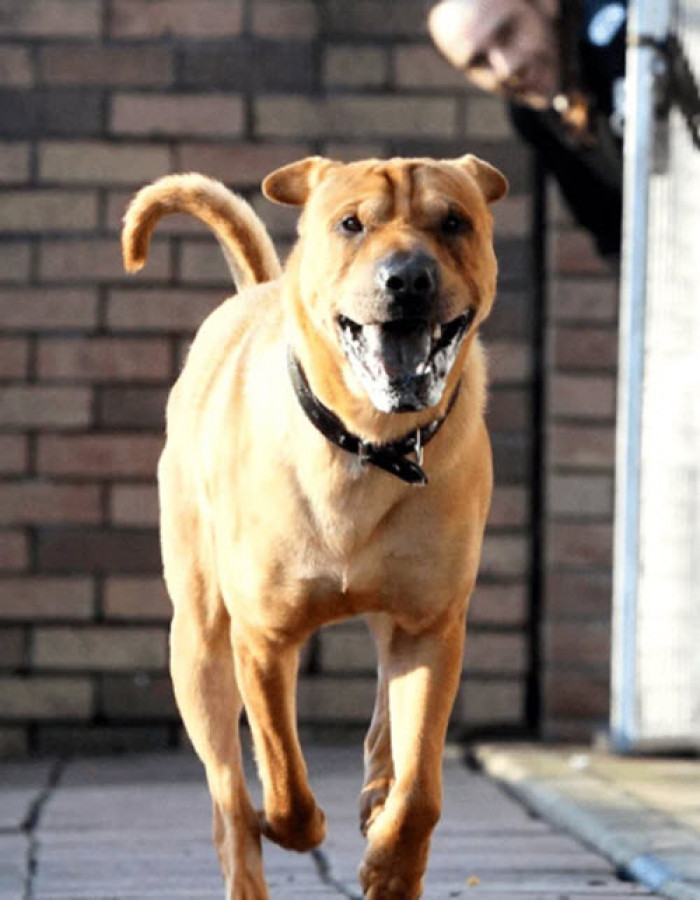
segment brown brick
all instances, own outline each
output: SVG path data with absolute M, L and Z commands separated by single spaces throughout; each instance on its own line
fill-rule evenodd
M 159 136 L 237 136 L 243 134 L 244 122 L 243 100 L 237 95 L 192 94 L 166 95 L 124 94 L 114 96 L 109 130 L 116 134 Z
M 319 632 L 320 652 L 320 668 L 325 673 L 372 673 L 376 671 L 377 661 L 374 642 L 367 627 L 354 621 L 324 628 Z
M 529 542 L 526 537 L 513 535 L 495 535 L 491 533 L 487 533 L 484 540 L 480 572 L 483 576 L 509 578 L 525 576 L 529 570 L 530 564 L 530 553 Z
M 99 756 L 139 752 L 150 753 L 172 749 L 171 725 L 97 725 L 90 722 L 87 727 L 78 728 L 62 725 L 40 725 L 34 729 L 34 735 L 36 750 L 40 755 L 63 758 L 70 757 Z
M 520 388 L 510 388 L 492 390 L 488 399 L 486 419 L 490 429 L 494 432 L 502 431 L 507 432 L 529 430 L 532 419 L 532 400 L 530 391 Z
M 153 573 L 162 570 L 157 530 L 133 529 L 114 531 L 85 528 L 62 528 L 41 532 L 37 538 L 38 564 L 40 571 L 48 573 L 71 573 L 94 572 L 99 573 L 118 572 L 126 574 L 139 573 Z
M 134 381 L 159 382 L 170 380 L 170 347 L 168 341 L 161 339 L 130 339 L 95 338 L 91 339 L 47 339 L 40 341 L 38 349 L 38 373 L 40 378 L 50 380 L 70 380 L 90 382 Z
M 375 142 L 363 141 L 342 142 L 329 141 L 322 144 L 322 153 L 329 158 L 343 162 L 349 162 L 366 159 L 387 157 L 388 152 L 380 141 Z
M 323 63 L 323 82 L 331 87 L 381 87 L 386 83 L 388 74 L 388 54 L 382 47 L 353 45 L 344 46 L 332 45 L 326 47 Z
M 615 323 L 617 315 L 618 297 L 618 285 L 614 278 L 578 278 L 574 279 L 559 279 L 551 295 L 550 305 L 552 318 L 557 321 L 577 322 Z
M 331 33 L 341 35 L 355 35 L 372 38 L 381 35 L 395 39 L 401 36 L 425 38 L 426 22 L 426 6 L 422 0 L 403 0 L 400 4 L 392 0 L 356 0 L 351 5 L 344 0 L 329 0 L 325 4 L 326 24 Z
M 107 676 L 102 681 L 98 711 L 109 719 L 147 719 L 155 721 L 165 719 L 169 720 L 178 718 L 178 714 L 170 678 L 166 676 L 152 676 L 140 673 L 134 676 L 126 677 Z
M 617 360 L 617 333 L 610 329 L 574 328 L 555 328 L 554 339 L 554 362 L 559 368 L 603 370 L 615 371 Z
M 118 525 L 149 526 L 158 524 L 159 512 L 157 491 L 155 486 L 145 485 L 119 484 L 112 487 L 110 495 L 110 521 Z
M 140 290 L 115 290 L 110 292 L 108 304 L 108 324 L 113 331 L 144 331 L 173 332 L 194 331 L 212 310 L 218 306 L 224 298 L 221 291 L 156 290 L 144 288 Z
M 373 709 L 376 684 L 374 677 L 358 677 L 347 679 L 316 677 L 302 677 L 299 682 L 297 701 L 299 719 L 303 722 L 320 722 L 368 723 Z
M 521 675 L 527 671 L 528 651 L 525 634 L 503 634 L 472 631 L 467 637 L 464 654 L 464 668 L 468 677 L 483 675 L 494 675 L 504 677 L 512 675 Z
M 128 278 L 124 271 L 119 243 L 115 240 L 93 239 L 94 240 L 44 241 L 40 244 L 39 273 L 42 280 L 56 283 L 75 282 L 92 283 L 96 280 L 122 281 Z M 154 241 L 150 249 L 145 276 L 149 279 L 167 280 L 170 276 L 170 260 L 167 246 L 161 241 Z
M 610 571 L 583 570 L 574 572 L 558 571 L 547 573 L 545 585 L 546 608 L 549 616 L 554 617 L 562 621 L 592 618 L 606 618 L 609 622 L 612 603 L 612 576 Z
M 145 577 L 133 578 L 115 575 L 108 578 L 105 583 L 104 604 L 105 616 L 110 619 L 132 619 L 136 620 L 153 619 L 160 621 L 168 621 L 172 613 L 172 608 L 162 577 L 150 578 Z
M 402 89 L 416 88 L 422 90 L 427 88 L 438 89 L 450 88 L 465 92 L 469 89 L 464 75 L 446 62 L 433 46 L 410 45 L 395 46 L 392 53 L 395 84 Z
M 525 486 L 500 485 L 497 483 L 494 490 L 488 522 L 490 528 L 512 528 L 525 527 L 529 524 L 530 508 L 530 492 Z
M 305 138 L 310 132 L 329 137 L 353 136 L 407 138 L 433 137 L 444 140 L 456 136 L 457 101 L 445 97 L 427 98 L 419 96 L 386 94 L 363 96 L 337 96 L 319 99 L 297 96 L 272 96 L 255 99 L 255 131 L 264 137 Z
M 19 184 L 28 181 L 30 173 L 30 155 L 31 149 L 29 144 L 25 142 L 0 143 L 0 183 L 9 184 Z
M 0 580 L 0 620 L 31 622 L 45 620 L 89 620 L 93 613 L 93 584 L 89 578 L 30 578 L 7 578 Z
M 453 721 L 480 727 L 491 725 L 521 724 L 524 717 L 524 689 L 520 681 L 489 681 L 479 682 L 469 679 L 460 686 L 452 716 Z
M 574 622 L 547 622 L 544 629 L 544 650 L 548 666 L 564 668 L 568 670 L 596 668 L 599 672 L 608 672 L 610 663 L 611 641 L 610 621 L 595 622 L 578 621 Z
M 0 571 L 9 572 L 21 571 L 27 567 L 29 551 L 27 536 L 23 531 L 15 530 L 0 530 Z
M 569 719 L 591 718 L 602 719 L 607 717 L 609 706 L 609 684 L 605 673 L 595 673 L 585 674 L 564 670 L 547 674 L 544 689 L 544 702 L 547 716 Z
M 110 27 L 111 36 L 117 38 L 148 38 L 168 36 L 203 37 L 226 37 L 239 34 L 242 26 L 242 0 L 200 0 L 195 4 L 187 0 L 150 0 L 145 6 L 142 0 L 113 0 Z
M 16 240 L 10 241 L 3 240 L 0 244 L 0 283 L 16 283 L 28 280 L 30 269 L 30 247 L 28 242 Z M 0 307 L 0 316 L 2 311 Z
M 0 726 L 0 759 L 8 758 L 12 759 L 22 757 L 26 758 L 29 752 L 29 747 L 28 732 L 26 728 L 20 727 L 10 727 Z
M 547 484 L 547 512 L 549 516 L 560 516 L 580 518 L 611 518 L 613 510 L 613 478 L 607 475 L 567 474 L 565 475 L 550 475 Z
M 519 238 L 525 240 L 529 239 L 531 228 L 532 213 L 531 209 L 532 201 L 529 195 L 523 194 L 513 194 L 506 197 L 493 206 L 494 225 L 494 232 L 497 240 Z M 500 302 L 497 297 L 496 303 Z
M 4 338 L 0 337 L 0 379 L 7 380 L 18 379 L 22 379 L 27 375 L 28 355 L 28 344 L 26 340 L 19 338 Z
M 101 31 L 101 0 L 9 0 L 0 16 L 0 35 L 34 37 L 51 37 L 83 36 L 98 37 Z
M 183 282 L 196 284 L 221 285 L 222 291 L 226 291 L 231 282 L 231 275 L 218 243 L 195 241 L 186 241 L 181 243 L 180 274 Z
M 18 627 L 10 627 L 4 626 L 0 631 L 0 671 L 12 671 L 25 664 L 25 629 Z
M 548 529 L 547 552 L 549 565 L 577 567 L 586 566 L 608 568 L 612 561 L 612 527 L 607 524 L 589 524 L 558 522 Z
M 501 385 L 528 381 L 531 378 L 533 363 L 531 346 L 527 343 L 510 340 L 489 340 L 487 349 L 488 369 L 491 383 Z
M 258 0 L 252 6 L 252 30 L 255 35 L 268 38 L 278 38 L 297 39 L 314 37 L 317 33 L 319 28 L 319 14 L 315 3 L 310 0 Z
M 99 424 L 106 429 L 138 429 L 161 432 L 165 430 L 165 414 L 168 392 L 165 388 L 153 389 L 155 388 L 124 387 L 126 388 L 105 388 L 100 392 L 97 415 Z
M 165 621 L 170 619 L 172 608 L 166 592 L 164 581 L 161 577 L 150 578 L 144 577 L 136 578 L 113 576 L 105 580 L 104 611 L 107 618 L 117 620 L 151 620 Z
M 63 330 L 88 330 L 94 327 L 97 321 L 97 296 L 95 290 L 88 288 L 26 288 L 22 287 L 10 288 L 0 288 L 0 320 L 5 331 L 10 330 L 52 331 Z
M 507 113 L 507 107 L 502 98 L 489 96 L 479 93 L 467 97 L 466 136 L 474 140 L 495 140 L 502 141 L 514 139 L 514 131 Z
M 521 582 L 512 582 L 508 584 L 483 584 L 478 582 L 470 604 L 469 613 L 469 625 L 523 626 L 527 619 L 527 586 Z
M 85 42 L 80 44 L 63 44 L 49 45 L 40 49 L 39 58 L 39 76 L 43 81 L 58 84 L 83 86 L 90 85 L 159 87 L 169 85 L 173 79 L 173 54 L 170 49 L 151 45 L 145 47 L 96 45 Z
M 38 669 L 62 669 L 107 671 L 137 669 L 163 669 L 167 661 L 165 631 L 161 628 L 100 626 L 71 628 L 67 627 L 47 627 L 41 626 L 35 629 L 32 656 L 33 665 Z
M 101 499 L 98 487 L 82 485 L 61 485 L 42 482 L 9 482 L 0 485 L 0 524 L 6 525 L 76 523 L 98 523 L 101 519 Z
M 0 426 L 21 429 L 48 427 L 70 430 L 87 426 L 91 419 L 91 393 L 85 388 L 17 386 L 0 389 Z
M 50 435 L 40 436 L 38 451 L 38 471 L 43 474 L 90 478 L 98 477 L 155 477 L 157 462 L 164 442 L 160 436 L 143 435 L 100 434 L 96 435 L 56 436 Z
M 9 44 L 2 44 L 0 48 L 0 87 L 16 87 L 23 88 L 30 87 L 34 82 L 33 65 L 28 47 L 16 46 Z M 3 27 L 0 19 L 0 29 Z
M 550 411 L 552 415 L 570 419 L 613 419 L 615 414 L 616 392 L 616 379 L 612 376 L 574 375 L 555 375 L 550 380 Z
M 554 266 L 560 273 L 580 275 L 607 275 L 611 274 L 611 269 L 597 253 L 592 240 L 588 233 L 581 230 L 558 232 L 554 241 Z
M 580 467 L 611 470 L 614 466 L 615 456 L 615 426 L 569 425 L 556 424 L 551 427 L 549 433 L 549 450 L 551 463 L 559 467 Z
M 26 437 L 21 435 L 0 435 L 0 473 L 7 474 L 21 474 L 25 472 L 28 466 L 28 450 Z
M 138 185 L 153 180 L 170 170 L 170 153 L 167 147 L 151 146 L 139 144 L 122 144 L 116 145 L 104 142 L 52 142 L 41 143 L 39 150 L 39 176 L 42 181 L 72 184 L 97 184 L 101 186 L 116 184 Z
M 0 232 L 39 232 L 54 231 L 73 232 L 86 231 L 96 228 L 98 219 L 96 194 L 89 192 L 84 192 L 53 190 L 9 190 L 3 193 L 3 202 L 0 208 Z
M 4 719 L 13 720 L 88 719 L 92 713 L 93 689 L 90 680 L 85 678 L 27 678 L 8 677 L 0 679 L 0 707 Z
M 265 176 L 277 168 L 311 154 L 312 148 L 310 143 L 259 144 L 249 143 L 212 144 L 187 142 L 177 145 L 175 151 L 175 169 L 179 171 L 201 171 L 230 185 L 241 187 L 258 187 Z

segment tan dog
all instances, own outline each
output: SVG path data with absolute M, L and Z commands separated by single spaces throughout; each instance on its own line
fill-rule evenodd
M 165 574 L 174 609 L 171 636 L 171 667 L 177 701 L 193 744 L 204 763 L 214 806 L 214 837 L 230 900 L 268 898 L 262 867 L 260 834 L 295 851 L 313 848 L 325 837 L 324 817 L 311 793 L 296 731 L 295 692 L 299 649 L 318 626 L 355 615 L 365 616 L 378 647 L 378 696 L 365 747 L 365 780 L 359 811 L 368 846 L 359 874 L 366 898 L 419 898 L 432 832 L 440 814 L 442 753 L 449 717 L 460 678 L 467 605 L 475 581 L 492 485 L 490 445 L 483 419 L 486 375 L 476 332 L 492 306 L 496 276 L 489 203 L 504 195 L 508 184 L 498 171 L 471 155 L 454 161 L 419 159 L 339 163 L 313 157 L 281 168 L 264 180 L 263 191 L 274 202 L 303 206 L 298 240 L 282 276 L 268 234 L 249 207 L 221 185 L 198 175 L 169 176 L 140 191 L 126 214 L 123 242 L 125 265 L 132 272 L 144 264 L 151 232 L 163 214 L 186 211 L 209 223 L 224 247 L 240 292 L 206 319 L 168 402 L 166 445 L 159 468 Z M 246 706 L 264 793 L 264 812 L 254 811 L 243 781 L 237 719 Z

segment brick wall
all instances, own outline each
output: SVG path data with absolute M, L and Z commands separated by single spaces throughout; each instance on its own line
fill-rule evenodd
M 589 236 L 574 224 L 553 185 L 549 185 L 549 283 L 547 291 L 545 393 L 547 411 L 544 460 L 544 541 L 541 618 L 541 726 L 544 738 L 585 741 L 607 727 L 609 710 L 612 538 L 613 526 L 618 283 L 615 268 L 598 258 Z
M 513 192 L 495 211 L 502 276 L 499 300 L 487 331 L 494 380 L 489 415 L 494 442 L 497 484 L 481 579 L 472 610 L 465 683 L 454 717 L 455 729 L 522 728 L 526 721 L 532 464 L 532 271 L 529 226 L 530 159 L 510 134 L 500 102 L 471 92 L 431 49 L 425 33 L 426 3 L 413 0 L 324 0 L 3 0 L 0 11 L 0 481 L 0 752 L 169 745 L 181 734 L 166 673 L 168 602 L 160 581 L 154 472 L 162 441 L 164 401 L 193 330 L 230 289 L 227 272 L 214 238 L 192 220 L 175 218 L 160 225 L 145 272 L 134 280 L 122 275 L 118 243 L 119 222 L 129 195 L 140 185 L 169 171 L 196 169 L 212 174 L 253 199 L 283 251 L 293 238 L 294 214 L 260 200 L 258 182 L 272 168 L 314 151 L 345 159 L 374 154 L 482 155 L 507 171 Z M 366 723 L 371 710 L 373 660 L 361 625 L 351 623 L 320 633 L 305 654 L 300 690 L 300 718 L 305 722 Z M 573 391 L 597 376 L 585 372 L 563 380 L 561 391 Z M 560 646 L 568 635 L 564 627 L 550 636 Z M 578 440 L 563 428 L 558 442 Z

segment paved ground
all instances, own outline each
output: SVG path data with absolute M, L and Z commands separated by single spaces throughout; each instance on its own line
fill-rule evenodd
M 0 766 L 0 900 L 222 900 L 221 884 L 209 835 L 209 802 L 199 763 L 189 756 L 171 754 L 53 763 L 4 764 Z M 591 792 L 601 779 L 611 786 L 604 818 L 612 828 L 620 820 L 630 821 L 631 802 L 638 831 L 669 850 L 677 848 L 678 834 L 667 815 L 649 811 L 670 799 L 654 793 L 655 778 L 638 770 L 634 799 L 619 784 L 624 773 L 613 768 L 592 768 L 584 756 L 550 752 L 534 748 L 481 748 L 480 756 L 495 778 L 466 768 L 455 752 L 446 762 L 444 815 L 435 835 L 425 895 L 428 900 L 458 897 L 492 900 L 607 900 L 651 896 L 646 889 L 616 877 L 616 866 L 579 843 L 564 829 L 577 826 L 557 808 L 555 782 L 560 781 L 562 802 L 596 817 Z M 332 898 L 358 896 L 355 871 L 364 844 L 356 826 L 356 799 L 361 779 L 360 747 L 312 746 L 307 749 L 311 780 L 329 818 L 329 838 L 317 856 L 293 854 L 266 844 L 265 857 L 272 898 Z M 683 807 L 674 820 L 696 836 L 700 805 L 688 806 L 689 777 L 700 765 L 672 771 L 670 781 L 677 789 L 673 802 Z M 528 812 L 527 804 L 553 816 L 553 824 Z M 696 875 L 700 876 L 700 853 L 693 859 Z M 697 781 L 691 790 L 696 801 L 700 798 Z M 581 777 L 582 792 L 570 788 Z M 514 798 L 509 791 L 517 790 L 525 802 Z M 647 821 L 655 827 L 647 834 Z

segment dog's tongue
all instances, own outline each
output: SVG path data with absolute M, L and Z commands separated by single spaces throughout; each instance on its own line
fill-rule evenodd
M 396 322 L 364 326 L 363 330 L 370 356 L 375 364 L 386 372 L 387 376 L 392 380 L 405 378 L 422 374 L 431 350 L 430 328 L 426 322 L 420 321 L 401 320 Z

